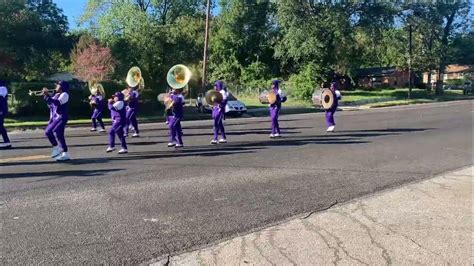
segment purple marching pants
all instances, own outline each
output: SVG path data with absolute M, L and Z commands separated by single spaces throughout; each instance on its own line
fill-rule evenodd
M 169 124 L 168 124 L 170 131 L 170 142 L 175 143 L 182 145 L 183 144 L 182 137 L 181 119 L 174 116 L 170 116 L 169 119 Z
M 270 107 L 270 114 L 272 126 L 272 134 L 280 134 L 280 129 L 278 121 L 279 110 L 281 110 L 277 107 Z
M 66 124 L 67 124 L 67 120 L 65 120 L 61 118 L 56 118 L 58 119 L 51 119 L 45 131 L 45 134 L 48 138 L 52 146 L 57 146 L 59 141 L 59 145 L 65 153 L 69 150 L 66 144 L 64 133 Z
M 115 147 L 115 135 L 117 135 L 121 143 L 121 147 L 124 149 L 127 149 L 127 146 L 123 132 L 124 128 L 122 123 L 120 121 L 118 122 L 113 122 L 112 126 L 109 131 L 109 147 Z
M 325 117 L 326 115 L 326 123 L 328 127 L 337 125 L 335 124 L 334 115 L 337 109 L 337 105 L 336 105 L 330 109 L 326 110 Z
M 101 128 L 104 129 L 105 129 L 105 127 L 102 118 L 102 111 L 95 108 L 91 118 L 92 120 L 92 122 L 93 128 L 97 128 L 97 121 L 98 121 Z
M 0 117 L 0 134 L 2 135 L 4 143 L 9 143 L 10 141 L 6 130 L 4 126 L 4 118 L 2 114 Z
M 217 140 L 218 138 L 219 132 L 221 133 L 222 139 L 226 139 L 225 128 L 224 130 L 223 119 L 225 114 L 223 110 L 219 109 L 215 108 L 217 109 L 213 109 L 213 113 L 212 115 L 214 119 L 214 125 L 213 129 L 214 135 L 214 140 Z
M 133 127 L 134 128 L 136 133 L 139 134 L 138 124 L 136 116 L 136 109 L 134 108 L 127 108 L 126 115 L 126 122 L 125 131 L 125 135 L 128 135 L 130 123 Z

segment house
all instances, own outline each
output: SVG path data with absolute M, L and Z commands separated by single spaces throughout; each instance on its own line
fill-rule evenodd
M 366 88 L 391 87 L 391 88 L 404 87 L 409 87 L 409 74 L 408 70 L 400 70 L 394 67 L 376 67 L 374 68 L 368 68 L 360 69 L 356 70 L 355 80 L 358 86 Z M 415 79 L 415 74 L 413 74 L 412 81 L 416 80 Z
M 443 75 L 443 82 L 445 82 L 449 80 L 460 79 L 464 79 L 462 78 L 469 77 L 474 78 L 474 66 L 470 65 L 466 65 L 450 64 L 452 65 L 447 65 L 445 69 L 445 73 Z M 428 72 L 423 73 L 423 83 L 426 84 L 436 84 L 438 80 L 438 72 L 437 70 L 433 70 L 432 72 L 431 70 L 431 78 L 429 75 L 430 73 Z

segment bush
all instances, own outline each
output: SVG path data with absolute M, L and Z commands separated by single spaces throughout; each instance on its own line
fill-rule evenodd
M 289 94 L 294 97 L 301 100 L 310 100 L 315 89 L 320 82 L 324 81 L 324 75 L 322 71 L 318 68 L 316 64 L 308 64 L 297 74 L 291 75 L 289 79 L 285 84 Z

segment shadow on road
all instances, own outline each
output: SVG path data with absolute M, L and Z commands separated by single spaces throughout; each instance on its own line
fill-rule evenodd
M 99 170 L 68 170 L 62 171 L 40 172 L 14 173 L 6 174 L 0 174 L 0 179 L 21 178 L 30 178 L 46 176 L 50 178 L 38 180 L 38 181 L 42 181 L 59 178 L 70 176 L 78 177 L 103 175 L 112 172 L 121 171 L 126 169 L 101 169 Z

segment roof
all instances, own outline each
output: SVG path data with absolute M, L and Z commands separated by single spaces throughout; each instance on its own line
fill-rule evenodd
M 446 68 L 445 72 L 448 73 L 453 73 L 466 72 L 473 71 L 474 67 L 472 66 L 466 65 L 450 64 L 452 65 L 447 65 Z
M 373 68 L 369 68 L 357 69 L 355 72 L 357 77 L 365 77 L 382 76 L 386 76 L 391 75 L 398 70 L 394 67 L 375 67 Z
M 73 79 L 77 79 L 77 80 L 79 79 L 72 74 L 73 73 L 63 72 L 58 72 L 60 73 L 56 73 L 46 78 L 48 80 L 58 81 L 56 80 L 72 81 Z

